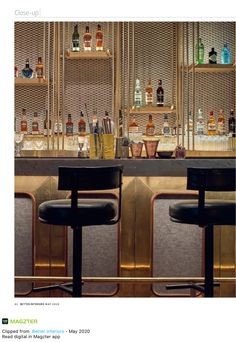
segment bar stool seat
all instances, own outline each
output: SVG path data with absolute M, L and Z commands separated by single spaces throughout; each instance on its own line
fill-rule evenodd
M 44 202 L 40 205 L 39 209 L 39 213 L 40 221 L 47 224 L 56 225 L 70 226 L 74 224 L 83 226 L 96 225 L 108 224 L 116 217 L 117 213 L 117 208 L 112 201 L 104 200 L 89 201 L 83 200 L 78 200 L 77 203 L 76 215 L 73 217 L 71 214 L 71 199 L 62 199 L 60 200 L 52 200 Z
M 233 225 L 235 221 L 235 202 L 231 201 L 207 200 L 205 203 L 204 212 L 201 216 L 201 220 L 206 224 L 219 225 Z M 199 212 L 198 201 L 183 201 L 174 204 L 170 206 L 169 210 L 169 214 L 171 218 L 171 221 L 178 223 L 193 224 L 199 225 Z

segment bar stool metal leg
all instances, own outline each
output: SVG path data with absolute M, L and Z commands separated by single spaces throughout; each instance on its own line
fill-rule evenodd
M 82 229 L 81 225 L 76 227 L 72 227 L 73 231 L 73 297 L 81 297 L 82 295 Z
M 214 229 L 213 225 L 207 225 L 205 228 L 205 297 L 213 297 L 214 283 L 213 284 L 214 270 Z

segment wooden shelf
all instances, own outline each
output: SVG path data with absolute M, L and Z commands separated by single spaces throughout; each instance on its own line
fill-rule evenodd
M 108 59 L 112 57 L 112 56 L 109 50 L 105 51 L 93 51 L 89 52 L 85 51 L 75 52 L 66 52 L 65 57 L 65 58 L 69 60 L 86 59 Z
M 15 85 L 18 86 L 47 86 L 48 84 L 48 79 L 44 79 L 28 78 L 15 78 Z
M 137 108 L 133 108 L 130 110 L 130 114 L 158 114 L 171 113 L 175 113 L 176 111 L 174 107 L 173 109 L 170 107 L 162 107 L 148 106 L 144 106 L 146 107 Z
M 192 72 L 194 68 L 195 72 L 210 73 L 224 73 L 231 72 L 235 70 L 235 65 L 231 64 L 197 64 L 193 65 L 193 64 L 189 66 L 189 71 Z

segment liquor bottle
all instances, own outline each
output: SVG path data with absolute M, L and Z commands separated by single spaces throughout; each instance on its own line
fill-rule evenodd
M 155 126 L 152 120 L 152 116 L 153 115 L 149 114 L 149 118 L 148 122 L 146 126 L 146 135 L 149 136 L 153 136 L 155 133 Z
M 66 136 L 72 136 L 73 134 L 73 123 L 71 118 L 71 114 L 68 114 L 68 120 L 66 124 Z
M 198 112 L 198 114 L 196 127 L 196 131 L 197 135 L 203 135 L 204 133 L 204 124 L 203 113 L 201 109 L 199 107 Z
M 230 64 L 230 50 L 228 46 L 227 47 L 227 43 L 225 43 L 223 48 L 221 52 L 221 63 L 224 64 Z
M 135 86 L 134 99 L 134 104 L 135 108 L 140 108 L 142 105 L 142 95 L 141 91 L 140 80 L 137 78 L 135 82 Z
M 234 137 L 235 137 L 235 120 L 234 111 L 232 108 L 230 111 L 230 116 L 228 120 L 229 134 Z
M 36 66 L 35 72 L 36 74 L 36 78 L 41 78 L 39 79 L 43 78 L 43 69 L 42 58 L 40 57 L 38 57 L 38 62 Z
M 186 135 L 189 131 L 190 136 L 192 134 L 193 130 L 193 122 L 192 113 L 193 112 L 189 111 L 186 124 L 185 125 L 185 133 Z
M 91 51 L 92 41 L 92 37 L 90 32 L 89 31 L 89 26 L 86 26 L 86 31 L 83 36 L 83 41 L 84 51 Z
M 213 111 L 210 111 L 209 116 L 207 123 L 207 131 L 208 135 L 216 135 L 216 123 Z
M 75 25 L 74 27 L 74 31 L 72 35 L 72 49 L 71 47 L 72 52 L 78 52 L 80 49 L 79 44 L 79 40 L 78 25 Z
M 214 46 L 209 53 L 209 63 L 212 64 L 217 64 L 217 53 L 214 49 Z
M 133 116 L 131 122 L 129 124 L 129 133 L 131 133 L 138 132 L 139 130 L 138 124 L 137 124 L 135 116 Z
M 32 123 L 32 135 L 35 135 L 39 134 L 39 126 L 38 117 L 38 113 L 36 112 L 34 112 L 34 115 Z
M 22 119 L 20 123 L 20 132 L 24 134 L 27 134 L 28 133 L 27 120 L 26 109 L 22 109 Z
M 15 64 L 14 69 L 14 77 L 17 78 L 18 76 L 18 68 Z
M 29 63 L 29 58 L 26 59 L 26 64 L 24 69 L 22 69 L 22 77 L 25 78 L 33 78 L 33 74 L 34 74 L 32 69 L 30 68 Z
M 119 137 L 123 137 L 123 115 L 121 110 L 119 110 Z
M 202 42 L 202 38 L 198 38 L 198 41 L 196 45 L 195 52 L 195 63 L 199 64 L 203 64 L 204 62 L 204 46 Z
M 217 124 L 217 130 L 219 135 L 224 135 L 225 133 L 225 118 L 223 112 L 223 110 L 221 109 L 218 117 Z
M 96 37 L 95 35 L 96 41 L 96 51 L 103 51 L 103 33 L 101 29 L 101 25 L 99 23 L 97 26 Z
M 84 115 L 82 111 L 80 111 L 80 118 L 78 122 L 78 133 L 81 137 L 81 135 L 85 135 L 86 133 L 86 123 L 84 119 Z
M 164 90 L 162 86 L 162 80 L 158 80 L 158 87 L 156 92 L 157 98 L 157 106 L 159 107 L 163 107 L 164 103 Z
M 162 133 L 163 135 L 167 136 L 171 134 L 171 132 L 168 120 L 168 115 L 166 114 L 164 114 L 164 120 L 163 124 Z
M 54 129 L 54 134 L 62 134 L 63 130 L 62 121 L 62 114 L 60 110 L 59 113 L 59 120 L 57 117 L 55 118 Z
M 152 106 L 153 102 L 153 88 L 151 84 L 151 79 L 150 81 L 149 79 L 148 84 L 145 90 L 145 102 L 147 106 Z
M 46 115 L 44 121 L 44 136 L 48 136 L 47 135 L 51 136 L 52 131 L 51 128 L 51 119 L 50 119 L 48 114 L 48 110 L 46 110 Z

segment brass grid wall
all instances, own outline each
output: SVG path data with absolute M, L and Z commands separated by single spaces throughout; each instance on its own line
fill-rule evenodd
M 206 123 L 209 116 L 209 112 L 213 110 L 217 121 L 220 109 L 223 109 L 226 121 L 226 130 L 228 130 L 228 120 L 230 113 L 230 109 L 235 109 L 235 102 L 236 98 L 235 89 L 235 71 L 224 73 L 211 73 L 195 72 L 194 76 L 195 78 L 194 84 L 195 86 L 195 107 L 193 108 L 193 72 L 185 73 L 184 82 L 184 92 L 183 96 L 184 102 L 184 112 L 185 122 L 187 121 L 188 107 L 188 100 L 189 102 L 189 110 L 195 113 L 195 131 L 198 108 L 202 108 L 205 124 L 205 133 L 207 133 Z M 217 50 L 217 64 L 221 64 L 221 53 L 224 43 L 227 43 L 230 49 L 231 55 L 231 64 L 235 63 L 235 22 L 207 22 L 194 23 L 184 23 L 184 43 L 185 47 L 184 52 L 184 66 L 193 64 L 193 54 L 198 37 L 201 37 L 204 45 L 204 63 L 208 65 L 208 54 L 213 46 L 216 52 Z M 194 42 L 193 39 L 193 31 L 194 33 Z M 188 50 L 188 59 L 187 56 L 187 48 Z M 187 93 L 188 97 L 184 95 Z
M 41 57 L 46 71 L 46 76 L 48 79 L 48 67 L 50 67 L 50 80 L 52 76 L 53 57 L 48 60 L 48 34 L 49 24 L 42 22 L 15 22 L 15 64 L 18 68 L 19 72 L 25 67 L 26 59 L 29 58 L 30 66 L 34 72 L 39 57 Z M 45 111 L 47 107 L 48 97 L 48 86 L 23 86 L 19 85 L 15 87 L 15 106 L 16 128 L 20 130 L 20 122 L 22 118 L 22 109 L 25 108 L 27 113 L 28 129 L 28 133 L 31 133 L 32 127 L 33 115 L 34 111 L 38 113 L 39 127 L 40 131 L 43 131 L 43 121 L 45 117 Z M 50 30 L 50 49 L 49 54 L 52 55 L 53 39 L 52 24 Z M 52 87 L 50 87 L 50 99 L 52 96 Z
M 121 95 L 121 101 L 123 108 L 132 107 L 134 102 L 134 93 L 135 79 L 139 77 L 141 85 L 143 106 L 145 106 L 145 88 L 150 78 L 153 88 L 153 107 L 156 107 L 156 91 L 158 84 L 158 79 L 161 79 L 164 91 L 164 106 L 176 105 L 176 52 L 176 23 L 166 22 L 133 22 L 121 24 L 121 62 L 123 70 L 122 74 L 123 78 L 121 85 L 122 90 Z M 146 114 L 141 113 L 135 115 L 141 131 L 145 132 L 145 128 L 148 120 L 148 110 Z M 153 120 L 157 130 L 160 133 L 163 123 L 163 114 L 153 114 Z M 174 125 L 176 118 L 175 114 L 168 114 L 169 122 L 172 127 Z M 128 70 L 131 75 L 128 81 Z

